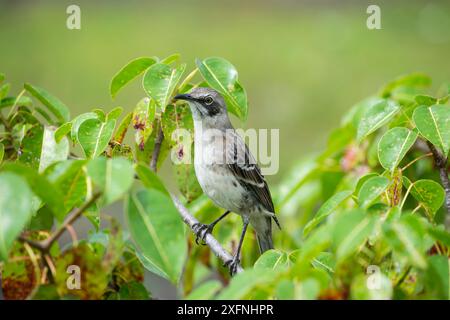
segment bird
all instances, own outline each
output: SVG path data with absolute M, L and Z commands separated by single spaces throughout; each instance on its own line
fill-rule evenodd
M 193 226 L 197 244 L 199 238 L 204 241 L 206 234 L 211 233 L 216 224 L 232 212 L 242 216 L 243 226 L 237 249 L 231 260 L 225 262 L 224 266 L 228 267 L 231 274 L 235 274 L 240 262 L 240 255 L 245 235 L 249 224 L 254 228 L 261 254 L 268 250 L 273 249 L 272 230 L 272 219 L 281 228 L 275 213 L 274 205 L 268 185 L 258 165 L 241 136 L 237 133 L 230 120 L 225 99 L 218 91 L 207 87 L 196 87 L 188 93 L 178 94 L 173 97 L 175 101 L 181 100 L 187 103 L 191 111 L 194 125 L 194 168 L 197 179 L 204 193 L 215 205 L 227 211 L 210 224 L 199 223 Z

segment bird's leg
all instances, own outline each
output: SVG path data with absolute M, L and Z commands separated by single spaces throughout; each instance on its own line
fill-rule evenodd
M 202 244 L 205 245 L 205 239 L 207 234 L 212 232 L 215 225 L 224 218 L 231 212 L 229 210 L 224 213 L 218 218 L 211 223 L 209 224 L 205 224 L 197 223 L 193 225 L 193 228 L 195 232 L 196 236 L 196 241 L 195 239 L 196 244 L 199 244 L 198 240 L 200 239 L 202 240 Z
M 243 218 L 243 227 L 238 246 L 237 250 L 232 260 L 225 262 L 224 266 L 228 267 L 230 270 L 230 274 L 233 275 L 235 274 L 238 266 L 240 262 L 240 254 L 243 242 L 245 235 L 249 222 L 249 218 L 245 216 Z

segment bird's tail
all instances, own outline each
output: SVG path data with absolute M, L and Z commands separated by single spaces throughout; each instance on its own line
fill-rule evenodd
M 268 250 L 273 249 L 272 232 L 272 224 L 271 219 L 273 218 L 265 216 L 267 217 L 260 218 L 258 222 L 258 226 L 256 230 L 257 239 L 260 251 L 261 254 Z

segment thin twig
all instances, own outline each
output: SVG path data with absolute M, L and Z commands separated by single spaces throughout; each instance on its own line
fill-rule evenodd
M 44 254 L 48 253 L 48 252 L 55 241 L 57 241 L 67 228 L 75 222 L 96 200 L 100 197 L 101 193 L 97 193 L 92 196 L 90 200 L 86 202 L 83 206 L 73 211 L 69 215 L 62 225 L 53 233 L 47 239 L 40 241 L 35 241 L 26 237 L 23 235 L 19 235 L 19 240 L 28 244 L 32 247 L 40 251 Z
M 158 126 L 158 132 L 155 139 L 154 149 L 152 155 L 150 166 L 150 167 L 155 173 L 157 170 L 157 163 L 159 156 L 163 139 L 164 139 L 164 135 L 163 133 L 161 119 L 160 122 Z
M 205 242 L 216 256 L 224 263 L 233 259 L 233 258 L 221 245 L 212 235 L 211 233 L 207 233 L 205 237 Z M 171 195 L 173 201 L 176 207 L 184 222 L 189 226 L 192 231 L 194 231 L 194 225 L 200 222 L 194 217 L 190 213 L 187 208 L 183 206 L 176 196 Z M 236 273 L 242 272 L 243 270 L 241 266 L 239 265 L 236 270 Z
M 101 195 L 100 191 L 91 197 L 89 201 L 88 201 L 81 207 L 77 209 L 70 214 L 69 215 L 64 222 L 50 237 L 43 241 L 44 246 L 45 246 L 49 249 L 55 241 L 59 239 L 59 237 L 63 234 L 67 227 L 68 226 L 73 224 L 84 212 L 85 211 L 101 196 Z
M 438 167 L 440 176 L 441 182 L 444 188 L 446 196 L 445 199 L 446 199 L 445 203 L 446 203 L 447 214 L 450 215 L 450 183 L 448 175 L 447 165 L 447 161 L 448 159 L 437 150 L 433 144 L 427 141 L 427 144 L 431 152 L 432 152 L 436 167 L 437 166 Z

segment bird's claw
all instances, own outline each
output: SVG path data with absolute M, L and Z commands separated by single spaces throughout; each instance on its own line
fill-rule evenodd
M 211 225 L 197 223 L 193 225 L 193 227 L 196 237 L 195 241 L 198 246 L 199 244 L 199 240 L 201 240 L 201 244 L 206 246 L 206 242 L 205 242 L 207 234 L 212 232 L 212 228 Z
M 232 276 L 233 276 L 237 273 L 237 269 L 240 263 L 240 259 L 236 257 L 234 257 L 234 258 L 225 262 L 223 266 L 229 268 L 230 274 Z

